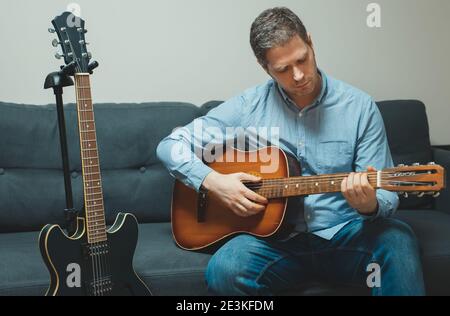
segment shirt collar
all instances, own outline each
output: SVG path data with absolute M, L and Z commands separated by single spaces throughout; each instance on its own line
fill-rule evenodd
M 327 77 L 325 73 L 322 70 L 318 69 L 318 71 L 321 76 L 322 84 L 321 91 L 319 94 L 315 99 L 310 105 L 305 108 L 309 109 L 321 104 L 326 94 L 327 88 Z M 281 95 L 285 101 L 288 105 L 293 106 L 298 110 L 300 110 L 296 105 L 294 101 L 290 98 L 278 83 L 276 83 L 276 84 Z

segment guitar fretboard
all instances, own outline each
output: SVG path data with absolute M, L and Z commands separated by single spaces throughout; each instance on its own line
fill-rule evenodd
M 247 183 L 246 186 L 252 189 L 257 193 L 267 198 L 277 198 L 294 196 L 316 194 L 339 192 L 341 191 L 341 181 L 350 174 L 344 173 L 341 174 L 337 174 L 316 176 L 293 177 L 281 179 L 263 179 L 260 184 Z M 377 178 L 378 174 L 377 172 L 368 172 L 368 183 L 374 188 L 379 188 L 379 182 Z
M 88 243 L 97 243 L 107 240 L 102 185 L 99 162 L 93 106 L 91 94 L 89 74 L 75 74 L 75 82 L 77 106 L 82 167 L 84 194 L 86 217 L 86 223 Z

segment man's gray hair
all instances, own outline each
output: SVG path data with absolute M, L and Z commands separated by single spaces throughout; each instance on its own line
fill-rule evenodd
M 302 40 L 308 43 L 308 38 L 306 29 L 299 17 L 289 9 L 285 7 L 275 7 L 264 11 L 256 18 L 251 27 L 250 38 L 250 43 L 254 53 L 259 63 L 265 68 L 267 67 L 266 53 L 269 48 L 282 46 L 291 40 L 295 35 L 299 35 Z

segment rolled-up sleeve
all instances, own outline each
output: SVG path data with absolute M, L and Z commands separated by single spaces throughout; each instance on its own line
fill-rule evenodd
M 382 170 L 386 168 L 390 168 L 394 166 L 387 139 L 384 123 L 380 112 L 374 101 L 370 99 L 370 104 L 366 107 L 359 123 L 358 132 L 358 138 L 356 146 L 356 153 L 354 170 L 357 172 L 362 172 L 366 171 L 368 166 L 372 166 L 378 170 Z M 378 210 L 376 214 L 372 216 L 361 216 L 367 219 L 374 219 L 378 217 L 389 217 L 395 212 L 399 204 L 399 199 L 396 193 L 381 189 L 378 189 L 376 193 L 378 204 Z
M 240 125 L 244 103 L 244 98 L 241 96 L 237 96 L 223 103 L 212 110 L 206 115 L 196 119 L 189 124 L 181 128 L 175 130 L 161 141 L 157 148 L 157 157 L 168 170 L 171 175 L 198 192 L 204 179 L 211 171 L 213 170 L 204 163 L 205 154 L 210 155 L 213 150 L 220 150 L 229 139 L 235 137 L 232 133 L 233 128 Z

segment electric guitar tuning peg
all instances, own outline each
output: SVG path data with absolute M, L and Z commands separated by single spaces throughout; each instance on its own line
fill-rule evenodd
M 397 167 L 404 167 L 407 165 L 403 164 L 398 164 Z
M 433 198 L 436 198 L 440 196 L 440 192 L 435 192 L 432 194 Z
M 58 59 L 62 59 L 60 58 L 64 57 L 64 54 L 59 54 L 57 51 L 55 54 L 55 58 Z
M 421 164 L 419 163 L 413 163 L 412 166 L 419 166 Z
M 429 162 L 428 165 L 435 165 L 435 162 Z
M 48 28 L 48 32 L 51 33 L 55 33 L 55 29 L 51 28 Z
M 58 41 L 58 39 L 53 39 L 52 44 L 53 47 L 57 47 L 61 42 Z
M 423 197 L 425 193 L 424 192 L 420 192 L 417 196 L 420 198 L 422 198 Z
M 403 196 L 405 197 L 403 198 L 408 198 L 409 196 L 407 192 L 404 192 Z

